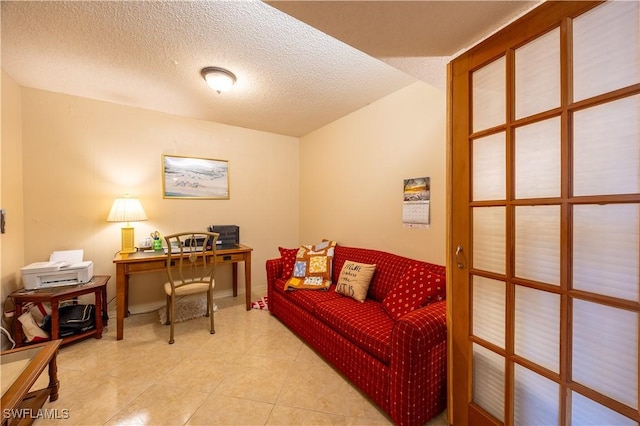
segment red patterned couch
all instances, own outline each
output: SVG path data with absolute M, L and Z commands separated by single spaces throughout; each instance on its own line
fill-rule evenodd
M 445 267 L 419 261 L 380 251 L 337 245 L 333 256 L 332 286 L 328 291 L 310 290 L 285 291 L 284 287 L 295 260 L 295 250 L 279 249 L 283 257 L 266 261 L 269 311 L 292 330 L 363 391 L 399 425 L 422 425 L 446 408 L 446 373 L 447 339 L 445 300 Z M 335 285 L 346 260 L 377 265 L 364 304 L 335 292 Z

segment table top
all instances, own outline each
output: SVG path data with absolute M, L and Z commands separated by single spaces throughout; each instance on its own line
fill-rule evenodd
M 41 345 L 40 347 L 29 347 L 25 350 L 2 355 L 0 358 L 1 363 L 0 370 L 0 375 L 2 379 L 0 382 L 1 394 L 4 395 L 9 388 L 24 371 L 32 360 L 42 349 L 43 349 Z
M 1 404 L 3 409 L 11 408 L 15 406 L 30 389 L 45 368 L 55 355 L 62 341 L 56 340 L 21 348 L 0 352 L 0 371 L 2 395 Z
M 127 254 L 125 253 L 120 253 L 116 254 L 113 260 L 114 263 L 118 263 L 141 262 L 160 259 L 167 259 L 167 254 L 162 250 L 157 250 L 153 251 L 139 251 Z M 220 255 L 231 254 L 244 253 L 252 251 L 252 248 L 243 244 L 237 244 L 232 247 L 226 246 L 223 248 L 216 248 L 216 256 Z
M 67 295 L 76 293 L 81 294 L 91 293 L 93 291 L 97 288 L 105 286 L 110 279 L 110 275 L 95 275 L 89 282 L 82 284 L 70 285 L 55 287 L 42 288 L 31 290 L 27 290 L 23 288 L 12 292 L 9 296 L 13 298 L 22 298 L 43 297 L 50 297 L 60 295 Z

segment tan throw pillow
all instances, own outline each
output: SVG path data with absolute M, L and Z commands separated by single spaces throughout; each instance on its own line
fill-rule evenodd
M 366 298 L 369 286 L 372 278 L 375 271 L 376 265 L 364 264 L 351 261 L 346 261 L 344 264 L 337 282 L 336 291 L 338 293 L 351 297 L 360 302 L 364 302 Z

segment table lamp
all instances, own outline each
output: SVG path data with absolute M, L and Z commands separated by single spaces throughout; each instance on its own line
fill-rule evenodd
M 130 222 L 148 220 L 139 200 L 136 198 L 130 198 L 126 196 L 123 198 L 119 198 L 115 199 L 107 218 L 107 222 L 124 222 L 126 223 L 121 229 L 122 248 L 120 253 L 123 254 L 137 252 L 134 244 L 134 228 L 130 224 Z

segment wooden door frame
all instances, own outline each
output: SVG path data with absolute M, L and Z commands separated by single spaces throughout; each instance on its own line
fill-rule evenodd
M 447 200 L 448 225 L 447 252 L 448 295 L 447 318 L 449 326 L 448 355 L 448 420 L 451 425 L 477 424 L 481 421 L 469 407 L 472 399 L 470 331 L 470 300 L 469 283 L 471 254 L 470 223 L 470 155 L 469 136 L 473 133 L 471 127 L 471 104 L 470 94 L 471 72 L 483 65 L 506 54 L 516 46 L 524 44 L 554 27 L 561 27 L 562 21 L 579 15 L 603 2 L 601 1 L 556 1 L 544 3 L 476 46 L 457 57 L 447 65 L 447 185 L 449 189 Z M 464 247 L 460 257 L 456 259 L 455 253 L 458 245 Z M 512 87 L 507 87 L 508 102 L 512 102 Z M 459 260 L 465 265 L 461 270 L 456 264 Z M 456 206 L 465 206 L 462 210 Z

